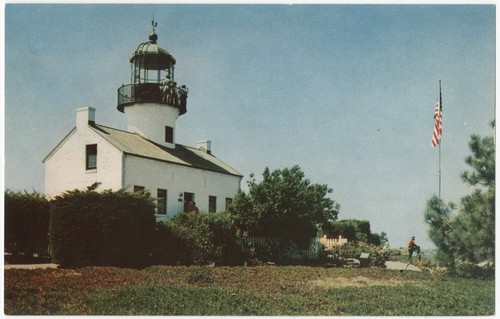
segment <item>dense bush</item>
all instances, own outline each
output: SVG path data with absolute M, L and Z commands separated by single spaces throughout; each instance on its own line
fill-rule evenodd
M 336 220 L 340 209 L 340 205 L 327 196 L 333 191 L 326 185 L 314 184 L 307 178 L 298 165 L 291 168 L 287 168 L 271 171 L 267 167 L 263 173 L 261 182 L 257 182 L 252 173 L 248 186 L 248 194 L 242 191 L 238 192 L 228 210 L 235 216 L 238 227 L 246 232 L 251 236 L 260 237 L 274 237 L 298 243 L 306 243 L 318 234 L 318 226 Z
M 234 216 L 226 212 L 219 212 L 207 214 L 206 219 L 210 234 L 210 239 L 212 246 L 212 259 L 218 264 L 231 265 L 236 264 L 240 264 L 249 257 L 245 255 L 244 256 L 242 248 L 240 245 L 241 232 L 235 225 Z
M 64 267 L 69 267 L 87 265 L 103 265 L 133 267 L 141 267 L 147 265 L 150 261 L 150 251 L 155 227 L 154 202 L 148 193 L 129 193 L 122 190 L 114 192 L 109 190 L 102 192 L 73 190 L 56 197 L 52 202 L 50 229 L 50 243 L 53 261 Z
M 153 262 L 156 264 L 165 264 L 169 265 L 176 264 L 180 264 L 184 265 L 191 264 L 201 264 L 207 261 L 211 253 L 211 249 L 209 241 L 209 233 L 207 224 L 203 220 L 204 214 L 200 214 L 195 212 L 176 214 L 171 220 L 160 222 L 157 224 L 153 248 Z
M 182 240 L 174 230 L 174 227 L 170 221 L 161 221 L 156 224 L 152 246 L 152 263 L 157 264 L 170 265 L 181 264 L 181 261 L 185 259 L 182 255 L 184 252 Z
M 48 200 L 44 195 L 37 192 L 30 193 L 24 192 L 22 193 L 5 190 L 5 207 L 4 214 L 5 222 L 4 226 L 5 234 L 5 245 L 6 251 L 15 255 L 23 254 L 28 257 L 32 257 L 33 254 L 46 255 L 49 243 L 49 225 L 50 205 Z
M 175 215 L 171 220 L 158 223 L 156 229 L 153 250 L 153 262 L 156 264 L 182 264 L 186 265 L 193 264 L 206 264 L 211 262 L 215 262 L 219 264 L 230 264 L 242 262 L 243 256 L 240 248 L 237 242 L 237 233 L 232 216 L 226 212 L 206 213 L 189 212 Z
M 208 213 L 189 212 L 176 215 L 170 220 L 161 222 L 157 224 L 152 252 L 153 252 L 153 264 L 177 265 L 200 265 L 212 263 L 219 265 L 240 265 L 246 262 L 252 266 L 264 262 L 273 262 L 279 264 L 291 264 L 310 263 L 313 258 L 316 263 L 318 259 L 314 252 L 311 241 L 302 244 L 276 237 L 249 237 L 247 232 L 242 231 L 236 227 L 235 217 L 231 214 L 226 212 Z

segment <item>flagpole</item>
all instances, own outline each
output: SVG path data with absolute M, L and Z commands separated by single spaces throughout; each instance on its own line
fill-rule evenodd
M 439 199 L 441 199 L 441 142 L 439 145 Z
M 442 127 L 441 128 L 439 144 L 439 190 L 439 199 L 441 199 L 441 152 L 442 134 Z M 439 109 L 439 116 L 443 116 L 441 115 L 442 109 L 442 105 L 441 86 L 441 80 L 439 80 L 439 104 L 440 102 Z M 442 122 L 441 121 L 441 126 L 442 126 Z

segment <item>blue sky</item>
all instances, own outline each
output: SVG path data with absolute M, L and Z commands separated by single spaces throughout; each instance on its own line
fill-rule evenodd
M 389 5 L 179 4 L 175 5 L 7 4 L 5 8 L 5 187 L 14 190 L 43 191 L 43 158 L 75 125 L 75 109 L 84 106 L 96 107 L 96 123 L 126 129 L 125 116 L 116 110 L 118 87 L 130 82 L 130 65 L 128 59 L 139 43 L 146 41 L 151 29 L 152 15 L 157 21 L 158 43 L 176 58 L 176 81 L 189 87 L 188 112 L 177 120 L 177 142 L 188 146 L 204 138 L 212 140 L 213 153 L 244 174 L 243 189 L 251 172 L 259 178 L 265 167 L 275 169 L 299 165 L 312 182 L 329 185 L 334 190 L 330 197 L 341 204 L 340 218 L 369 219 L 373 232 L 386 231 L 392 247 L 404 246 L 413 234 L 424 248 L 432 247 L 423 218 L 426 201 L 438 191 L 438 149 L 430 147 L 434 109 L 441 79 L 443 99 L 442 198 L 456 203 L 472 190 L 461 182 L 460 173 L 467 169 L 463 159 L 469 154 L 468 143 L 471 134 L 494 135 L 489 123 L 495 116 L 495 7 L 490 5 Z

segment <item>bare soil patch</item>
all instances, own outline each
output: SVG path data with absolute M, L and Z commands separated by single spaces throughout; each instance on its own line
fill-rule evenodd
M 403 281 L 398 279 L 387 279 L 369 278 L 364 276 L 348 277 L 334 277 L 310 281 L 310 285 L 314 288 L 317 288 L 327 290 L 334 288 L 355 287 L 382 286 L 392 286 L 399 285 L 403 283 Z

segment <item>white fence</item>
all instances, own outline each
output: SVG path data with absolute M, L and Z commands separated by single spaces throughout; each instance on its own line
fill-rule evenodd
M 347 238 L 341 238 L 343 237 L 335 238 L 327 238 L 326 235 L 319 239 L 319 242 L 325 247 L 325 251 L 326 250 L 339 246 L 341 246 L 347 243 L 348 242 Z

